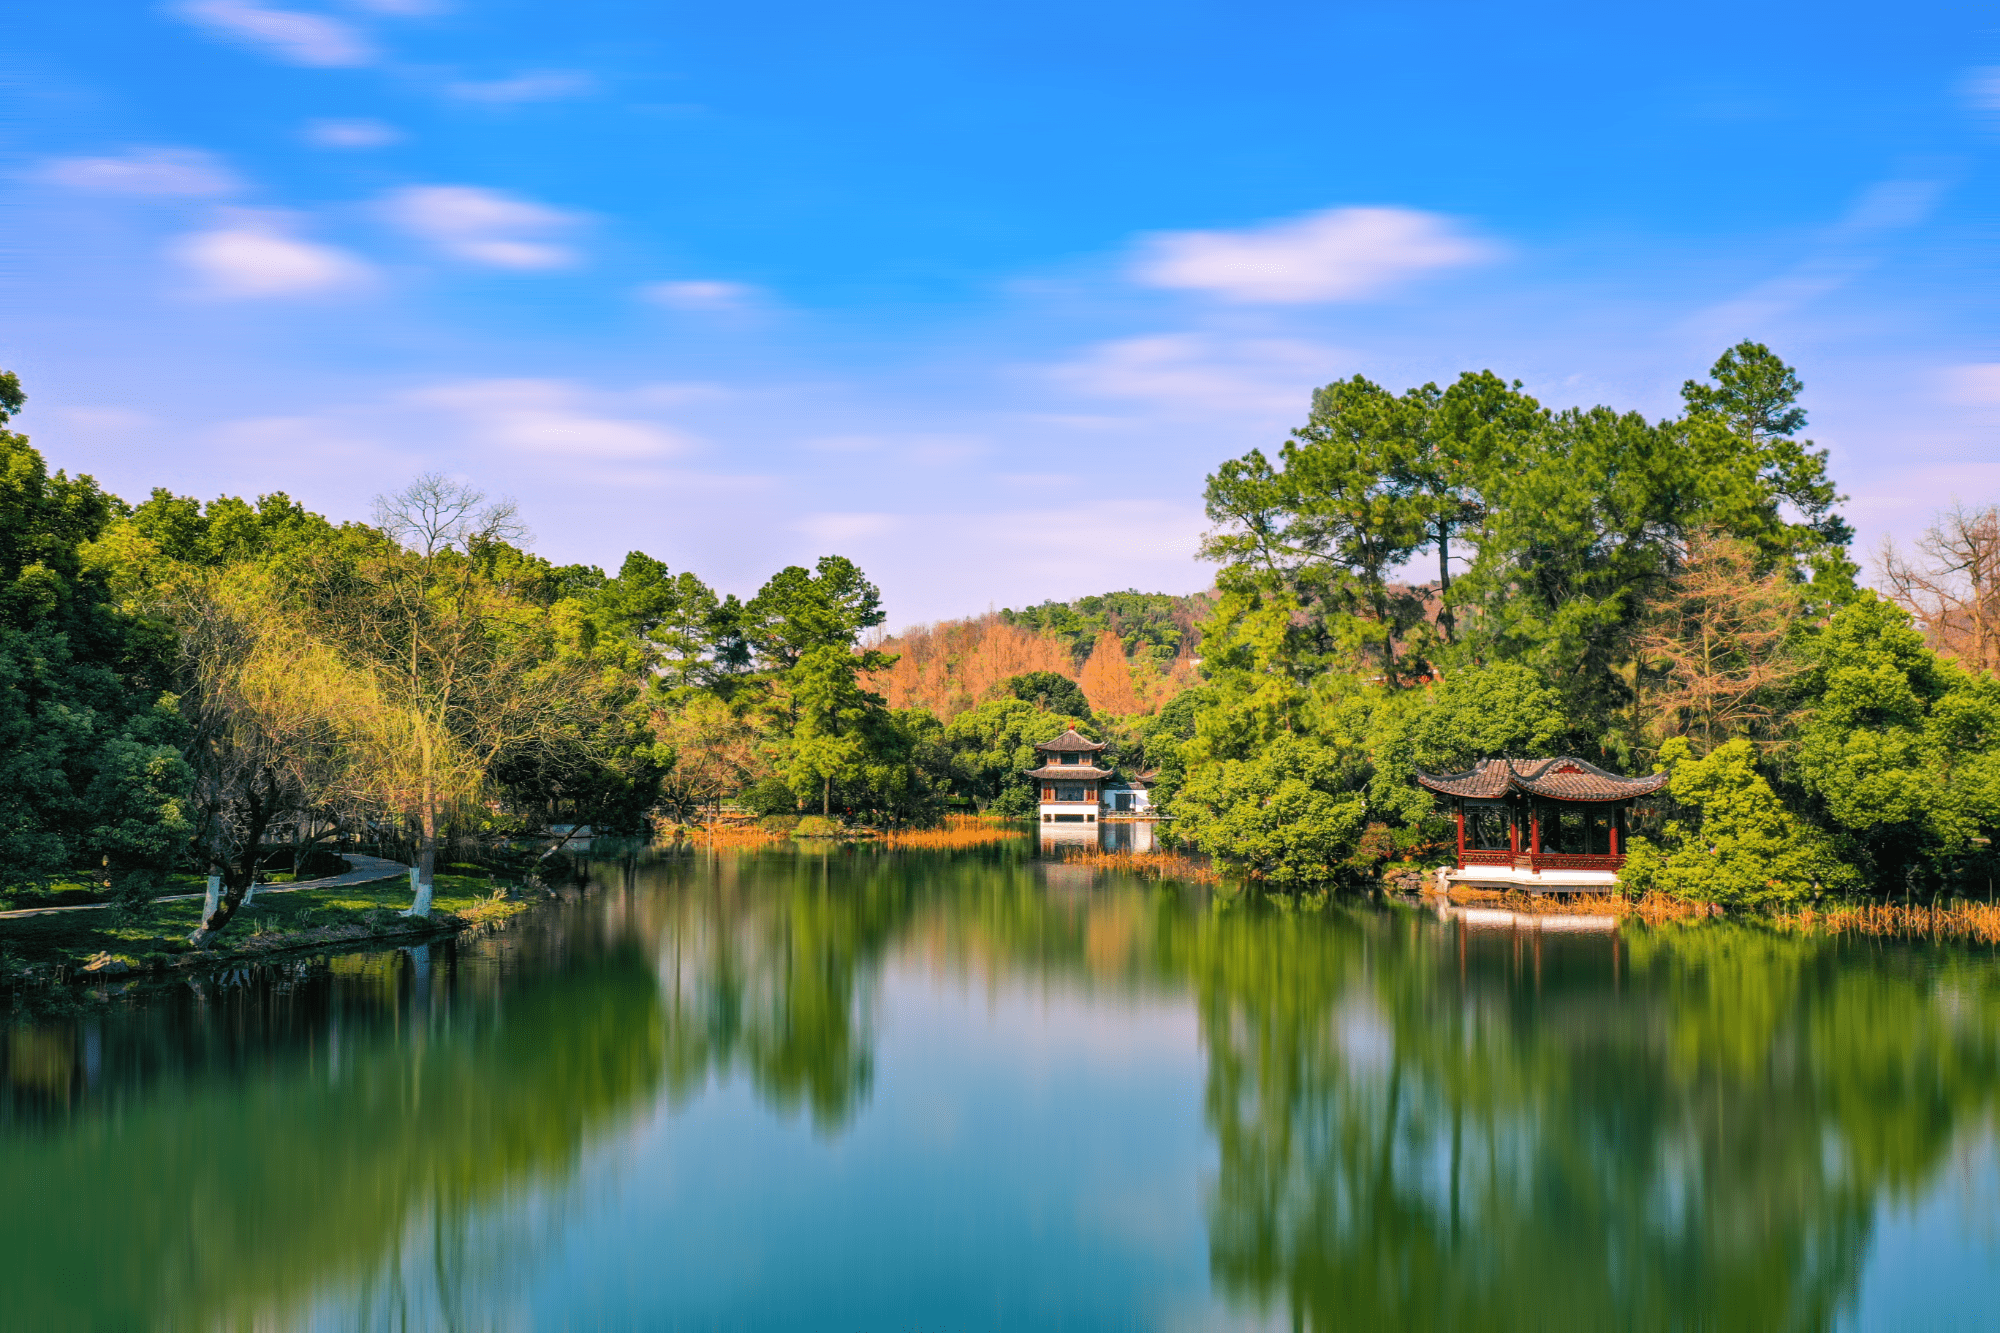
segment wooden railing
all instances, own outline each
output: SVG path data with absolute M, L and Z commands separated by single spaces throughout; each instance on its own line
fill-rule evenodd
M 1459 868 L 1479 866 L 1506 867 L 1531 871 L 1556 870 L 1618 871 L 1626 861 L 1624 855 L 1544 853 L 1536 854 L 1516 854 L 1506 850 L 1488 850 L 1467 848 L 1459 856 Z
M 1530 857 L 1533 870 L 1592 870 L 1615 871 L 1622 867 L 1625 859 L 1624 855 L 1594 854 L 1566 854 L 1546 852 Z

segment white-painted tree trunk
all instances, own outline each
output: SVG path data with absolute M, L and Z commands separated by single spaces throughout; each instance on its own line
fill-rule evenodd
M 411 867 L 411 875 L 414 897 L 413 907 L 403 915 L 427 919 L 430 914 L 434 893 L 434 881 L 420 879 L 419 867 Z
M 219 907 L 222 878 L 219 874 L 211 874 L 207 877 L 206 890 L 201 920 L 204 926 L 214 915 Z
M 247 907 L 253 902 L 258 885 L 253 874 L 251 883 L 246 889 L 242 902 L 242 905 Z

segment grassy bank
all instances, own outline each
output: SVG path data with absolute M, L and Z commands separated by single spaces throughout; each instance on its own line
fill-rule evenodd
M 79 977 L 91 959 L 106 954 L 130 972 L 151 972 L 261 956 L 306 947 L 354 947 L 370 942 L 439 936 L 525 910 L 529 902 L 498 897 L 495 883 L 483 874 L 438 874 L 433 917 L 425 922 L 399 916 L 411 901 L 406 875 L 366 884 L 261 894 L 239 912 L 211 949 L 197 950 L 187 942 L 199 921 L 201 900 L 157 901 L 135 911 L 102 910 L 60 913 L 0 922 L 0 983 Z

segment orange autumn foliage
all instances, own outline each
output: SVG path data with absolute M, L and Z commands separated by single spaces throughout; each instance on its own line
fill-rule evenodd
M 1122 642 L 1115 633 L 1108 630 L 1101 632 L 1078 678 L 1079 682 L 1094 713 L 1107 716 L 1129 716 L 1142 711 L 1142 703 L 1134 688 L 1133 673 Z
M 1045 670 L 1075 679 L 1074 666 L 1066 645 L 1058 639 L 1003 622 L 996 613 L 985 616 L 918 627 L 874 646 L 900 656 L 890 668 L 867 676 L 867 688 L 883 695 L 891 708 L 924 707 L 946 722 L 982 701 L 1000 696 L 1002 683 L 1012 676 Z

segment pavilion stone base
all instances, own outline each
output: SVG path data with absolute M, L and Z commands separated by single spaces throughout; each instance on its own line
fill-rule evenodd
M 1607 870 L 1567 870 L 1547 869 L 1538 871 L 1511 867 L 1472 866 L 1457 869 L 1445 868 L 1440 871 L 1438 881 L 1440 890 L 1455 886 L 1541 893 L 1611 893 L 1617 888 L 1617 872 Z

